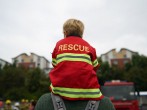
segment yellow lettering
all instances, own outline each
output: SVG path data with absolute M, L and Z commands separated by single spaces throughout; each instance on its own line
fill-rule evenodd
M 80 51 L 84 51 L 84 47 L 86 46 L 83 46 L 79 45 L 79 49 Z
M 85 47 L 85 51 L 88 52 L 89 52 L 89 49 L 86 45 Z
M 73 44 L 69 44 L 68 46 L 68 50 L 73 50 Z
M 63 50 L 67 50 L 67 44 L 64 44 L 63 46 Z
M 74 50 L 77 51 L 78 49 L 78 44 L 75 44 L 74 46 Z
M 63 49 L 63 45 L 60 45 L 58 51 L 62 51 Z
M 64 45 L 59 45 L 58 51 L 71 50 L 73 50 L 78 51 L 78 50 L 82 52 L 82 51 L 89 52 L 89 50 L 90 52 L 89 47 L 81 45 L 75 44 L 62 44 Z

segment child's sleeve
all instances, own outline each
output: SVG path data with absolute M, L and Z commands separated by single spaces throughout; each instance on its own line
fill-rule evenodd
M 96 51 L 93 47 L 92 54 L 92 64 L 94 68 L 94 69 L 96 72 L 99 67 L 101 65 L 99 64 L 97 58 Z
M 55 47 L 52 54 L 52 63 L 53 67 L 56 67 L 57 63 L 56 58 L 56 47 Z

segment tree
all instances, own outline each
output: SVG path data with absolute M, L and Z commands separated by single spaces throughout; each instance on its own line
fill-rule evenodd
M 125 78 L 126 80 L 134 82 L 137 86 L 138 89 L 142 91 L 146 91 L 147 89 L 146 84 L 147 86 L 147 74 L 146 76 L 147 72 L 147 57 L 142 55 L 134 55 L 132 59 L 132 63 L 131 64 L 127 64 L 126 66 L 125 73 L 124 72 Z
M 132 58 L 132 62 L 126 64 L 124 69 L 120 69 L 115 66 L 109 67 L 108 62 L 101 62 L 101 59 L 98 59 L 100 63 L 101 67 L 100 65 L 99 71 L 97 71 L 97 74 L 100 81 L 99 81 L 102 86 L 105 81 L 109 81 L 112 80 L 117 79 L 121 80 L 134 82 L 137 87 L 140 91 L 147 91 L 147 85 L 146 87 L 147 83 L 147 57 L 142 55 L 134 55 Z
M 105 81 L 107 81 L 109 77 L 110 80 L 110 68 L 108 62 L 104 62 L 104 64 L 100 58 L 98 60 L 100 65 L 99 70 L 98 68 L 97 74 L 100 85 L 103 85 Z
M 7 94 L 11 94 L 12 88 L 13 90 L 17 90 L 19 87 L 19 92 L 17 93 L 22 92 L 20 88 L 23 88 L 24 86 L 25 77 L 24 75 L 24 71 L 20 68 L 13 67 L 12 65 L 6 65 L 3 69 L 1 75 L 0 83 L 1 87 L 2 88 L 0 92 L 1 92 L 2 95 L 3 93 L 3 97 L 8 98 L 11 96 Z M 18 91 L 14 91 L 16 92 Z M 13 98 L 15 98 L 14 96 Z
M 0 97 L 3 97 L 5 99 L 10 98 L 8 99 L 15 100 L 21 100 L 22 98 L 31 99 L 36 99 L 40 97 L 40 96 L 46 92 L 49 92 L 49 88 L 48 88 L 50 83 L 48 78 L 45 73 L 38 68 L 32 69 L 26 69 L 21 67 L 17 67 L 14 65 L 8 65 L 10 66 L 5 66 L 4 68 L 0 70 L 0 88 L 1 86 L 0 95 L 1 95 Z

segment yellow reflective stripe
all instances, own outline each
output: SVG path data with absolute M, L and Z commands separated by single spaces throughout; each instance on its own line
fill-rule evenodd
M 83 89 L 79 88 L 81 89 L 77 88 L 79 89 L 75 88 L 71 88 L 59 87 L 53 87 L 52 83 L 51 86 L 51 88 L 59 90 L 69 91 L 76 92 L 99 92 L 100 90 L 96 88 L 97 89 Z
M 58 92 L 54 92 L 52 93 L 58 94 L 65 97 L 74 98 L 99 98 L 103 95 L 101 93 L 99 94 L 69 94 Z
M 52 58 L 52 64 L 55 65 L 57 64 L 56 59 Z
M 57 55 L 57 61 L 56 59 L 57 63 L 57 64 L 63 61 L 80 61 L 85 62 L 91 65 L 92 65 L 91 59 L 89 55 L 85 54 L 79 54 L 67 53 L 63 53 L 65 54 L 61 54 Z
M 93 65 L 95 68 L 98 64 L 98 60 L 96 60 L 98 59 L 94 60 L 92 64 L 93 64 Z
M 102 96 L 102 94 L 99 89 L 83 89 L 71 88 L 57 87 L 53 87 L 51 83 L 51 86 L 53 93 L 62 95 L 63 96 L 73 98 L 98 98 Z

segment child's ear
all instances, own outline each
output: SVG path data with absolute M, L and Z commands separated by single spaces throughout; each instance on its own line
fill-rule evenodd
M 67 33 L 68 32 L 64 31 L 63 30 L 64 38 L 66 38 Z

